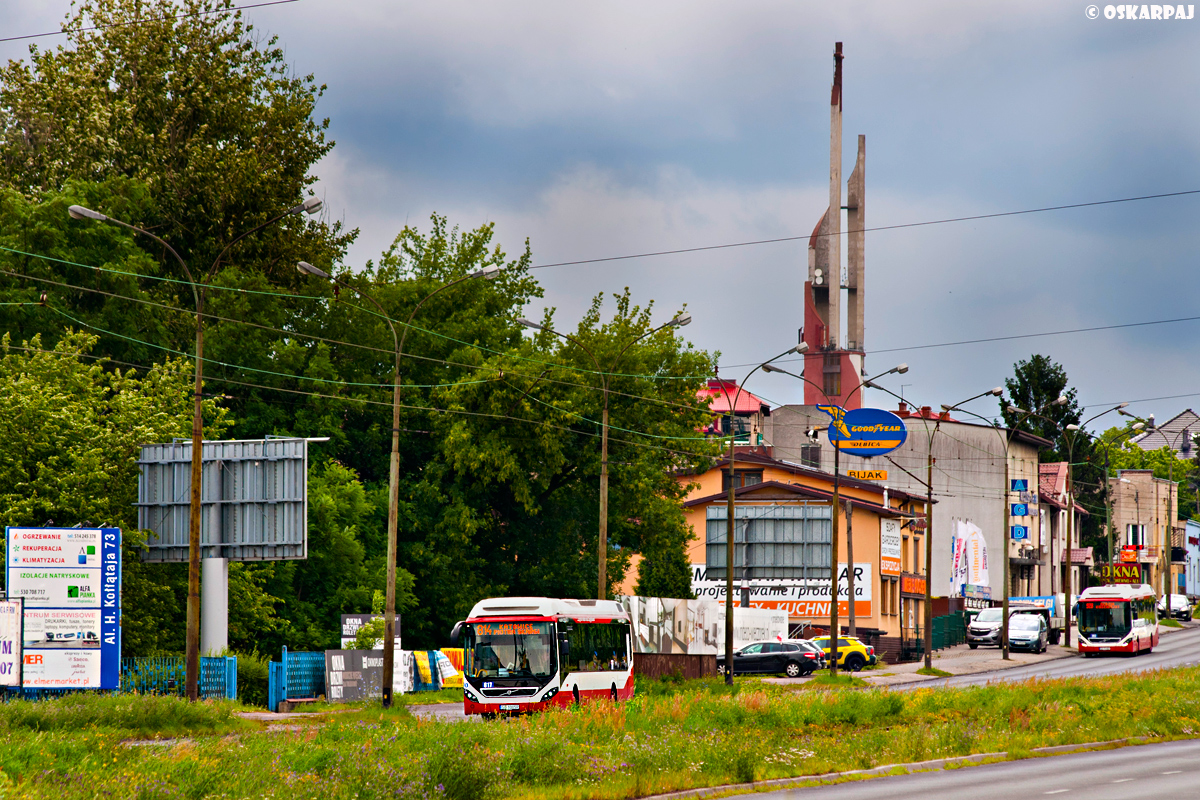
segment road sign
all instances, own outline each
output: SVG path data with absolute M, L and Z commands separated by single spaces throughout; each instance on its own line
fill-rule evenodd
M 871 457 L 885 454 L 901 446 L 908 435 L 903 420 L 887 410 L 866 408 L 847 411 L 842 407 L 830 405 L 826 406 L 818 405 L 817 409 L 830 416 L 831 421 L 827 429 L 830 444 L 841 452 L 862 457 Z
M 850 478 L 868 481 L 884 481 L 888 480 L 888 474 L 887 470 L 848 470 L 847 473 Z

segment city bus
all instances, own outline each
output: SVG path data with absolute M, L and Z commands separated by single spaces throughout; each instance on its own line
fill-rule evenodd
M 1143 585 L 1111 585 L 1087 588 L 1079 597 L 1077 614 L 1080 652 L 1087 656 L 1099 654 L 1120 653 L 1136 655 L 1149 652 L 1158 644 L 1159 634 L 1155 592 L 1151 586 Z
M 464 714 L 485 716 L 514 715 L 602 698 L 616 701 L 632 698 L 634 689 L 632 646 L 629 616 L 617 601 L 514 597 L 487 599 L 476 604 L 467 619 L 456 624 L 451 638 L 462 639 L 464 651 Z

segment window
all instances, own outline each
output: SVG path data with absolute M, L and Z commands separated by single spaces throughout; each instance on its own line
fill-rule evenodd
M 816 469 L 820 469 L 821 465 L 821 445 L 817 444 L 813 445 L 801 445 L 801 465 L 807 467 Z
M 744 655 L 762 653 L 763 644 L 759 643 L 760 644 L 752 644 L 747 646 L 740 651 Z
M 735 488 L 740 488 L 762 483 L 763 481 L 763 470 L 760 469 L 756 470 L 735 470 L 734 474 Z M 722 472 L 722 491 L 728 491 L 729 487 L 729 475 L 727 470 Z
M 823 392 L 827 397 L 841 396 L 841 370 L 840 353 L 827 353 L 824 358 L 823 375 Z
M 1127 524 L 1127 544 L 1132 547 L 1138 547 L 1140 548 L 1145 546 L 1145 524 Z
M 904 535 L 902 543 L 902 566 L 901 568 L 903 572 L 910 572 L 910 563 L 908 558 L 909 552 L 909 541 L 910 537 Z
M 762 646 L 762 653 L 776 653 L 783 652 L 784 650 L 783 646 L 778 643 L 767 643 Z
M 630 628 L 625 623 L 575 623 L 568 629 L 569 659 L 564 658 L 564 667 L 567 663 L 581 671 L 626 670 L 628 663 L 627 636 Z

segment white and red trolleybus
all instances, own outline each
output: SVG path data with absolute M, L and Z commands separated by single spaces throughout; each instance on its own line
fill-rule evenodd
M 1087 588 L 1078 598 L 1078 615 L 1079 651 L 1086 655 L 1114 653 L 1136 654 L 1149 652 L 1158 644 L 1159 634 L 1155 592 L 1151 586 L 1143 585 L 1110 585 Z
M 483 600 L 475 605 L 467 619 L 457 624 L 451 638 L 461 638 L 464 650 L 464 713 L 485 715 L 518 714 L 600 698 L 622 700 L 631 698 L 634 690 L 633 667 L 629 616 L 616 601 L 514 597 Z

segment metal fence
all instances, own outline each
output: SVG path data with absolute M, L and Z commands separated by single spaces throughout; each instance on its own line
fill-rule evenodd
M 186 684 L 186 660 L 181 656 L 122 658 L 119 693 L 184 696 Z M 225 698 L 237 699 L 237 657 L 202 657 L 200 661 L 199 694 L 201 699 Z M 4 692 L 3 699 L 19 699 L 34 700 L 49 699 L 80 691 L 95 691 L 76 689 L 11 689 Z
M 268 709 L 277 711 L 280 701 L 307 699 L 314 699 L 325 694 L 325 652 L 289 652 L 285 645 L 282 650 L 281 662 L 270 662 L 268 677 Z

